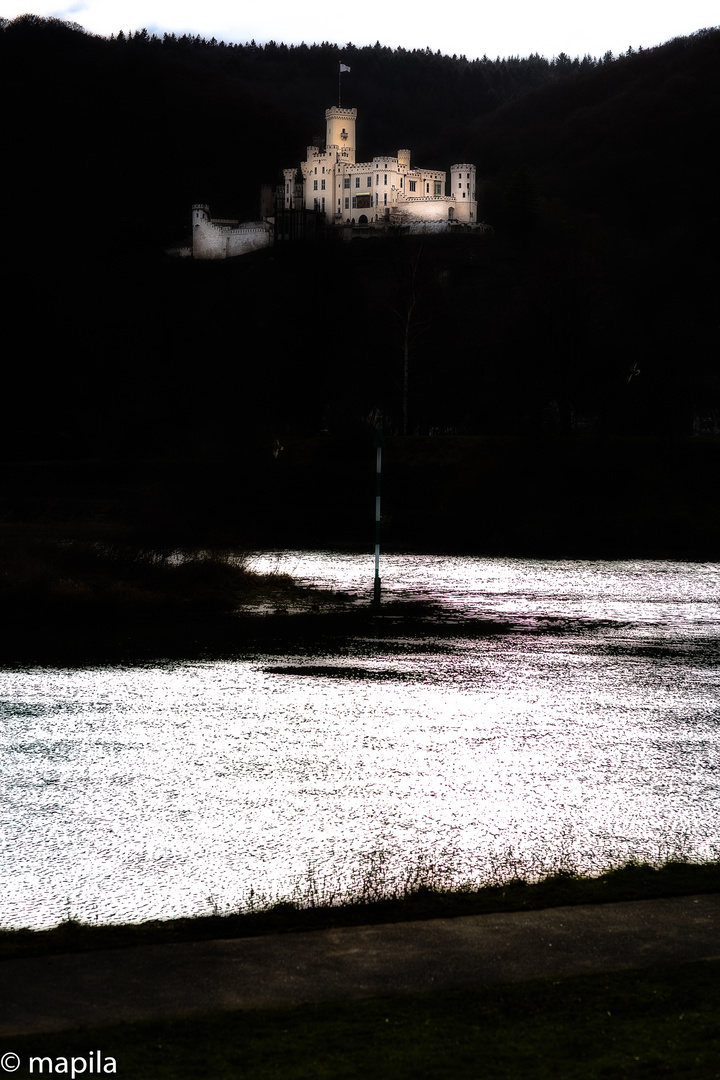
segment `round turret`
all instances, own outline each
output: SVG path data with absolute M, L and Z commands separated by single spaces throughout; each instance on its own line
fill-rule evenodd
M 192 211 L 193 258 L 226 258 L 226 243 L 224 231 L 213 223 L 210 212 L 210 207 L 206 204 L 193 204 Z
M 210 207 L 206 204 L 193 204 L 192 209 L 192 221 L 193 227 L 202 223 L 209 223 L 211 219 L 210 214 Z
M 450 193 L 455 202 L 453 215 L 456 220 L 468 223 L 475 223 L 477 219 L 476 180 L 476 166 L 466 163 L 451 165 L 451 178 Z

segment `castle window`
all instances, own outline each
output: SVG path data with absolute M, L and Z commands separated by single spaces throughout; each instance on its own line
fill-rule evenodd
M 379 172 L 376 176 L 376 186 L 379 185 Z
M 414 180 L 410 180 L 409 183 L 409 188 L 411 192 L 415 192 L 416 190 L 416 181 Z
M 343 185 L 345 189 L 349 189 L 350 187 L 350 177 L 345 177 L 344 180 L 344 185 Z
M 442 183 L 439 181 L 435 181 L 434 188 L 436 196 L 442 196 Z
M 321 182 L 321 189 L 325 191 L 326 183 L 325 179 L 322 179 Z
M 318 184 L 317 180 L 314 180 L 313 183 L 313 188 L 314 190 L 318 190 Z
M 371 183 L 371 176 L 368 176 L 367 179 L 367 186 L 370 187 Z
M 361 177 L 357 176 L 355 178 L 355 187 L 358 188 L 360 187 L 360 178 Z
M 349 209 L 349 197 L 345 197 L 344 202 L 344 207 L 346 210 Z

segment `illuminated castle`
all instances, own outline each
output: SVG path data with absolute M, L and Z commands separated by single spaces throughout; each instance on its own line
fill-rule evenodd
M 450 169 L 450 192 L 446 191 L 446 172 L 411 167 L 409 150 L 399 149 L 396 156 L 382 155 L 374 157 L 371 162 L 356 162 L 356 128 L 357 110 L 332 107 L 326 111 L 326 138 L 324 148 L 308 146 L 306 160 L 300 164 L 302 183 L 297 182 L 297 169 L 284 169 L 284 206 L 286 210 L 314 210 L 324 214 L 326 223 L 340 225 L 368 225 L 384 223 L 457 223 L 472 225 L 477 224 L 476 171 L 474 164 L 455 164 Z
M 412 231 L 441 231 L 478 226 L 476 192 L 476 168 L 471 164 L 451 165 L 449 193 L 446 172 L 410 166 L 410 150 L 399 149 L 396 156 L 380 155 L 367 162 L 356 162 L 356 128 L 357 110 L 333 107 L 326 110 L 326 136 L 324 148 L 313 145 L 307 148 L 307 159 L 300 164 L 300 180 L 296 168 L 283 169 L 284 185 L 278 192 L 274 217 L 270 207 L 264 221 L 241 223 L 236 221 L 212 219 L 207 204 L 193 205 L 192 254 L 195 259 L 225 259 L 269 245 L 274 238 L 307 235 L 305 226 L 308 213 L 325 225 L 349 228 L 382 228 L 386 225 L 405 225 Z M 291 221 L 301 222 L 297 232 Z

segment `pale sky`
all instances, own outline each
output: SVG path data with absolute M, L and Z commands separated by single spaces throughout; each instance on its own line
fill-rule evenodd
M 629 46 L 646 48 L 718 23 L 718 0 L 595 0 L 593 4 L 577 0 L 507 0 L 484 5 L 476 0 L 457 0 L 447 8 L 437 3 L 384 4 L 381 17 L 362 16 L 362 6 L 330 0 L 318 0 L 306 6 L 296 0 L 231 4 L 226 0 L 69 0 L 66 7 L 50 0 L 24 0 L 7 3 L 0 0 L 0 14 L 10 19 L 27 12 L 76 22 L 92 33 L 104 35 L 145 27 L 150 32 L 186 32 L 229 42 L 316 42 L 374 44 L 376 40 L 389 47 L 424 48 L 475 58 L 486 53 L 490 58 L 538 53 L 550 58 L 562 52 L 575 56 L 625 52 Z

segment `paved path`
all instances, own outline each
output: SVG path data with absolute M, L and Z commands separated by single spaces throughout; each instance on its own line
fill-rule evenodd
M 430 990 L 504 983 L 545 976 L 570 975 L 720 957 L 720 894 L 549 909 L 535 912 L 494 914 L 416 922 L 272 935 L 263 937 L 135 947 L 97 952 L 3 961 L 0 965 L 0 1035 L 59 1030 L 133 1020 Z

